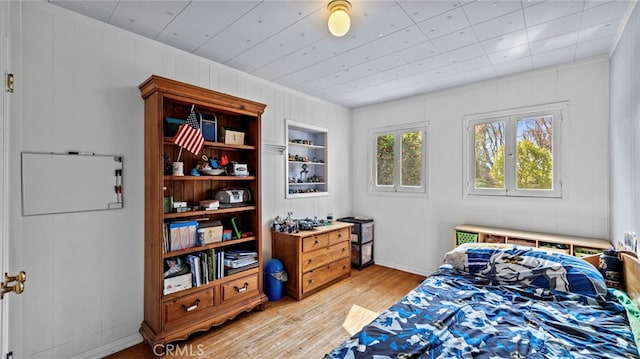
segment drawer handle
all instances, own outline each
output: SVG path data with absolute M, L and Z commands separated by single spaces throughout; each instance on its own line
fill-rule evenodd
M 243 292 L 247 290 L 249 286 L 249 283 L 245 282 L 243 287 L 240 287 L 234 286 L 235 291 L 238 293 L 239 293 Z
M 182 304 L 182 306 L 186 312 L 190 312 L 197 309 L 199 305 L 200 301 L 200 299 L 197 299 L 193 305 L 187 307 L 186 305 Z
M 321 242 L 317 239 L 315 239 L 314 244 L 315 245 L 319 244 Z

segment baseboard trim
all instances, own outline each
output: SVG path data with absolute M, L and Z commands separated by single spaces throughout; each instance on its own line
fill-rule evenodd
M 387 262 L 383 260 L 380 260 L 376 258 L 375 260 L 375 264 L 381 266 L 399 270 L 410 273 L 419 275 L 428 276 L 429 274 L 424 272 L 424 270 L 419 269 L 408 266 L 403 265 L 396 263 Z
M 102 358 L 112 354 L 128 348 L 140 343 L 144 340 L 140 334 L 134 334 L 116 341 L 91 350 L 73 357 L 70 359 L 89 359 Z

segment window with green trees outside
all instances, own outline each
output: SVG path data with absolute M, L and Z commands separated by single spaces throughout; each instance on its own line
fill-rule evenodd
M 421 192 L 426 193 L 427 186 L 426 153 L 426 126 L 414 126 L 390 128 L 373 131 L 371 135 L 373 160 L 372 183 L 371 190 L 375 192 Z
M 560 165 L 558 152 L 559 131 L 562 120 L 562 109 L 554 108 L 553 109 L 524 113 L 468 120 L 469 143 L 468 176 L 467 184 L 468 194 L 514 196 L 555 197 L 561 197 Z

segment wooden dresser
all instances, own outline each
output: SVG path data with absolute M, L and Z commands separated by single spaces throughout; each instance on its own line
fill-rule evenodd
M 334 224 L 313 230 L 296 233 L 272 232 L 272 257 L 278 259 L 283 263 L 288 279 L 285 283 L 286 293 L 299 300 L 324 288 L 331 284 L 350 276 L 351 264 L 351 251 L 350 236 L 352 223 L 334 222 Z

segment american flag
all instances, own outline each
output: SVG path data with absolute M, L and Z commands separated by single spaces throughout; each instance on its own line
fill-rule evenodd
M 193 109 L 192 109 L 184 124 L 181 125 L 173 139 L 172 142 L 182 147 L 196 155 L 199 155 L 204 143 L 204 139 L 200 130 L 199 127 L 196 114 Z

